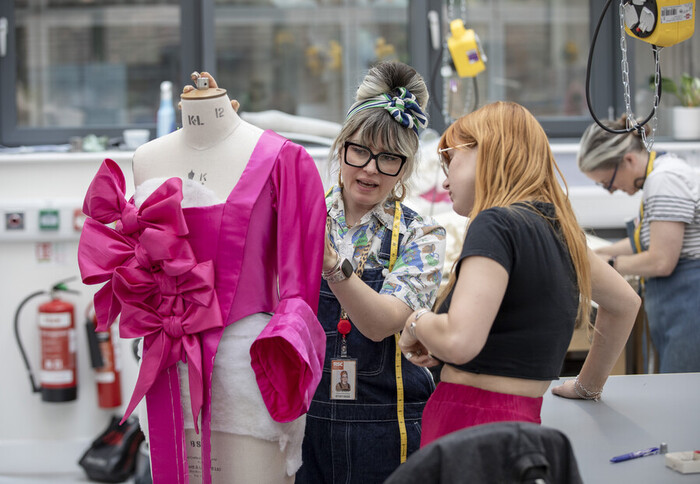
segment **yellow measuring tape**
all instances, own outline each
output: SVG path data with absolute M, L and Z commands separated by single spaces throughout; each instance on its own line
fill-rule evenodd
M 642 253 L 641 236 L 641 231 L 643 215 L 644 215 L 643 200 L 640 204 L 640 213 L 639 220 L 634 232 L 634 243 L 637 253 Z M 646 170 L 646 176 L 647 178 L 653 169 L 653 165 L 656 157 L 656 151 L 651 151 L 649 157 L 649 159 Z M 645 278 L 641 277 L 640 282 L 643 286 L 644 282 L 644 279 Z
M 405 462 L 407 457 L 407 434 L 405 422 L 404 401 L 404 389 L 402 371 L 402 355 L 398 343 L 401 334 L 396 332 L 395 337 L 396 346 L 395 357 L 395 368 L 397 396 L 397 415 L 400 437 L 400 463 Z M 396 200 L 392 231 L 390 258 L 388 270 L 391 271 L 398 257 L 398 246 L 401 212 L 400 202 Z M 325 196 L 328 197 L 333 189 L 329 189 Z
M 405 421 L 404 404 L 404 389 L 402 373 L 402 354 L 398 344 L 401 333 L 396 333 L 395 336 L 395 368 L 397 396 L 397 415 L 400 437 L 400 463 L 405 462 L 407 457 L 407 434 Z M 392 230 L 391 249 L 389 267 L 389 271 L 392 270 L 398 255 L 398 243 L 401 214 L 400 201 L 395 201 L 395 211 Z
M 638 224 L 635 228 L 634 237 L 634 242 L 637 252 L 638 253 L 642 251 L 641 240 L 641 233 L 642 221 L 644 213 L 643 204 L 643 200 L 640 204 L 640 215 Z M 647 165 L 646 174 L 647 178 L 653 169 L 653 166 L 656 155 L 656 151 L 652 151 L 649 157 L 649 161 Z
M 639 205 L 639 221 L 634 229 L 634 246 L 637 250 L 638 255 L 642 250 L 642 220 L 644 217 L 644 201 L 642 200 Z M 652 151 L 649 155 L 649 163 L 647 163 L 647 172 L 646 176 L 648 177 L 651 172 L 654 168 L 654 161 L 656 158 L 656 151 Z M 644 278 L 640 276 L 639 281 L 644 286 Z

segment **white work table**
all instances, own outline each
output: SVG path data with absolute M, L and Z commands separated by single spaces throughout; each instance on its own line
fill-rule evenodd
M 700 373 L 680 373 L 676 374 L 634 375 L 611 376 L 606 383 L 600 402 L 564 399 L 553 395 L 548 391 L 544 398 L 541 416 L 543 425 L 558 429 L 564 433 L 571 442 L 584 483 L 634 483 L 639 484 L 700 483 L 700 473 L 682 474 L 666 467 L 664 455 L 654 455 L 617 463 L 608 462 L 611 457 L 667 443 L 669 452 L 693 451 L 700 448 Z M 552 386 L 560 385 L 565 379 L 553 382 Z

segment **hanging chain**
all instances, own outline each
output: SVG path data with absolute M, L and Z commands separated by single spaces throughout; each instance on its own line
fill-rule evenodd
M 453 71 L 449 63 L 449 58 L 450 56 L 446 44 L 443 53 L 443 57 L 441 69 L 441 75 L 443 79 L 443 91 L 442 114 L 446 126 L 449 126 L 454 120 L 451 118 L 449 105 L 450 101 L 450 90 L 452 81 Z
M 624 0 L 620 0 L 619 9 L 619 15 L 620 31 L 621 35 L 620 39 L 621 59 L 621 69 L 624 92 L 623 92 L 625 107 L 625 111 L 627 116 L 626 123 L 626 129 L 629 130 L 636 124 L 631 108 L 631 101 L 629 81 L 629 67 L 627 59 L 627 52 L 626 35 L 624 21 Z
M 464 22 L 466 19 L 467 13 L 466 0 L 460 0 L 460 12 L 461 18 Z M 454 0 L 448 0 L 448 9 L 447 13 L 450 20 L 455 20 L 454 11 Z
M 654 82 L 654 93 L 653 108 L 654 112 L 651 127 L 651 135 L 649 141 L 644 130 L 642 132 L 642 139 L 646 147 L 648 152 L 651 152 L 653 146 L 658 123 L 658 106 L 660 102 L 659 89 L 659 85 L 661 81 L 660 62 L 660 53 L 661 47 L 657 46 L 654 50 L 655 71 Z
M 442 114 L 446 126 L 449 126 L 454 120 L 450 115 L 450 93 L 454 86 L 454 72 L 450 64 L 450 54 L 447 45 L 447 36 L 445 36 L 441 71 L 441 75 L 443 79 L 443 91 Z M 454 0 L 448 0 L 447 5 L 447 19 L 448 31 L 451 21 L 455 19 L 454 12 Z
M 629 132 L 637 128 L 637 122 L 631 108 L 630 82 L 629 79 L 629 66 L 627 58 L 627 51 L 626 34 L 624 20 L 624 0 L 620 0 L 619 9 L 621 61 L 621 72 L 624 91 L 623 95 L 624 99 L 626 116 L 626 128 Z M 660 101 L 658 89 L 661 77 L 660 72 L 660 53 L 661 47 L 655 46 L 653 48 L 655 65 L 654 88 L 653 111 L 653 116 L 651 122 L 651 135 L 647 137 L 645 128 L 640 130 L 640 134 L 645 147 L 650 152 L 653 146 L 658 123 L 658 106 Z
M 443 99 L 442 114 L 446 125 L 448 126 L 454 122 L 456 118 L 451 117 L 451 104 L 450 100 L 453 95 L 458 96 L 462 91 L 460 87 L 465 88 L 464 81 L 456 73 L 450 64 L 450 55 L 446 40 L 445 39 L 441 71 L 441 75 L 443 78 Z M 474 102 L 475 94 L 471 85 L 464 100 L 464 106 L 462 114 L 466 114 Z M 455 0 L 447 0 L 447 10 L 448 26 L 455 18 Z M 466 0 L 460 0 L 460 13 L 462 21 L 465 22 L 467 17 L 467 9 Z

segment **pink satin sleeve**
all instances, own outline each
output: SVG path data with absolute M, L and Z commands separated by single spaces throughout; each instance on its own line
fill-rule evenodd
M 282 150 L 276 167 L 272 174 L 272 183 L 276 190 L 277 216 L 277 264 L 280 301 L 271 320 L 253 344 L 250 351 L 253 369 L 265 403 L 273 419 L 282 422 L 290 421 L 304 414 L 321 379 L 326 341 L 325 333 L 316 317 L 318 305 L 323 257 L 326 212 L 322 183 L 314 161 L 302 147 L 288 141 Z

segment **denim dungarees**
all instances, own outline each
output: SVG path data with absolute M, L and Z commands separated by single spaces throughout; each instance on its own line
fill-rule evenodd
M 339 358 L 342 337 L 337 330 L 341 307 L 326 282 L 322 281 L 318 315 L 327 336 L 327 344 L 322 378 L 307 414 L 306 431 L 303 447 L 303 463 L 296 475 L 296 484 L 349 483 L 367 484 L 382 483 L 400 463 L 400 436 L 398 424 L 395 361 L 396 342 L 393 335 L 380 342 L 374 342 L 362 335 L 354 325 L 347 337 L 349 358 L 357 359 L 357 398 L 353 401 L 330 400 L 331 374 L 331 360 Z M 412 364 L 402 357 L 402 373 L 404 389 L 404 411 L 407 436 L 407 455 L 419 449 L 422 411 L 435 386 L 430 371 Z M 361 279 L 376 291 L 380 292 L 384 279 L 381 269 L 365 269 Z M 378 257 L 385 267 L 389 266 L 392 230 L 386 230 Z M 407 226 L 416 213 L 402 206 Z M 398 235 L 400 248 L 402 235 Z
M 644 278 L 643 286 L 644 308 L 647 315 L 651 339 L 659 357 L 659 373 L 700 372 L 700 333 L 697 322 L 697 315 L 700 311 L 700 297 L 698 297 L 698 288 L 700 284 L 700 259 L 679 259 L 674 270 L 669 276 Z M 638 226 L 630 223 L 626 226 L 634 254 L 650 249 L 643 246 L 641 240 L 641 227 L 644 214 L 642 201 Z M 651 152 L 646 174 L 648 176 L 652 172 L 655 160 L 667 152 Z M 648 358 L 645 350 L 645 365 Z

